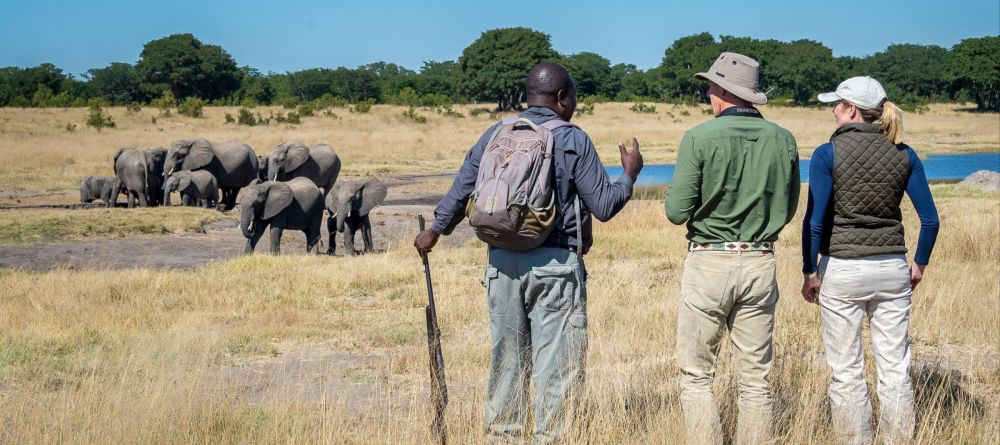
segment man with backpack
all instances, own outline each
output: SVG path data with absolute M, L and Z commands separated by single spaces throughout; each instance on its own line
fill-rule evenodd
M 488 263 L 482 281 L 487 290 L 492 346 L 484 428 L 490 437 L 506 441 L 525 438 L 529 382 L 534 385 L 534 443 L 549 443 L 563 435 L 574 416 L 575 402 L 583 383 L 587 343 L 586 272 L 582 258 L 592 245 L 592 216 L 604 222 L 614 217 L 630 200 L 633 185 L 643 165 L 637 141 L 633 139 L 631 152 L 619 143 L 624 174 L 612 183 L 588 135 L 570 122 L 577 104 L 575 84 L 568 72 L 557 63 L 539 63 L 529 71 L 526 84 L 528 109 L 515 118 L 508 118 L 491 127 L 469 151 L 448 194 L 437 204 L 433 226 L 417 235 L 413 245 L 421 254 L 431 251 L 440 235 L 449 235 L 467 213 L 478 237 L 490 245 Z

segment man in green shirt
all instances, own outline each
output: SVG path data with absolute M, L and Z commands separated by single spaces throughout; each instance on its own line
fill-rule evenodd
M 686 132 L 681 141 L 673 184 L 668 191 L 665 204 L 668 219 L 675 224 L 686 223 L 690 250 L 685 262 L 678 313 L 676 354 L 680 374 L 681 400 L 689 444 L 722 444 L 720 418 L 711 389 L 719 347 L 724 329 L 728 329 L 736 352 L 736 368 L 739 375 L 739 412 L 735 444 L 765 443 L 770 437 L 772 402 L 769 381 L 774 310 L 779 295 L 775 278 L 774 243 L 783 227 L 791 220 L 797 205 L 800 183 L 796 142 L 790 132 L 764 119 L 753 104 L 765 104 L 768 98 L 758 87 L 758 63 L 747 56 L 723 52 L 708 71 L 694 76 L 710 83 L 708 92 L 715 118 Z

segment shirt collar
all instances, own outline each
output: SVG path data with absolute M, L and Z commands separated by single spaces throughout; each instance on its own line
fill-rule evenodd
M 544 107 L 529 107 L 528 109 L 521 113 L 521 117 L 532 118 L 555 118 L 559 117 L 555 112 L 548 108 Z
M 759 110 L 752 106 L 748 106 L 736 105 L 737 106 L 732 106 L 722 111 L 717 117 L 736 116 L 760 118 L 764 118 L 763 117 Z

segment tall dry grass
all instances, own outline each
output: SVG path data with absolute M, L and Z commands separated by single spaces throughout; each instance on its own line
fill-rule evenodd
M 248 256 L 190 271 L 0 271 L 0 443 L 364 443 L 422 444 L 431 442 L 423 311 L 425 299 L 420 262 L 409 245 L 414 233 L 401 234 L 386 253 L 353 258 Z M 586 413 L 572 432 L 575 443 L 681 443 L 682 425 L 673 352 L 681 268 L 684 260 L 684 228 L 667 224 L 659 201 L 635 201 L 610 223 L 596 225 L 596 246 L 589 256 L 589 336 Z M 1000 320 L 997 309 L 1000 298 L 1000 201 L 997 194 L 968 193 L 951 186 L 936 186 L 943 228 L 925 279 L 915 294 L 911 322 L 918 415 L 916 444 L 996 443 L 1000 434 Z M 775 333 L 776 443 L 827 444 L 831 439 L 826 391 L 829 372 L 823 360 L 817 308 L 801 301 L 798 222 L 785 229 L 777 251 L 780 296 Z M 490 345 L 484 291 L 478 280 L 484 270 L 484 250 L 476 240 L 459 248 L 437 248 L 431 255 L 451 400 L 447 416 L 451 443 L 482 444 L 481 422 Z M 735 420 L 735 378 L 728 343 L 723 347 L 716 386 L 728 435 Z M 917 220 L 911 210 L 905 213 L 909 245 L 914 246 Z M 873 384 L 874 371 L 869 350 L 867 375 Z
M 0 191 L 28 189 L 55 191 L 74 190 L 82 178 L 89 174 L 112 175 L 111 159 L 119 147 L 166 147 L 173 139 L 203 137 L 214 140 L 237 140 L 248 143 L 260 154 L 270 153 L 281 140 L 298 140 L 310 144 L 326 141 L 343 157 L 344 174 L 438 172 L 455 170 L 469 147 L 496 118 L 485 113 L 473 118 L 468 111 L 483 106 L 467 105 L 454 107 L 466 118 L 450 118 L 431 109 L 417 109 L 417 113 L 429 119 L 424 125 L 402 115 L 406 107 L 375 105 L 368 114 L 354 113 L 345 108 L 333 108 L 336 117 L 322 115 L 303 118 L 301 125 L 275 124 L 251 127 L 225 124 L 224 114 L 238 115 L 236 107 L 206 107 L 202 118 L 162 117 L 157 109 L 147 107 L 135 113 L 119 107 L 108 110 L 118 126 L 98 132 L 83 125 L 86 109 L 32 109 L 0 108 Z M 606 164 L 618 164 L 617 142 L 635 135 L 642 145 L 647 163 L 673 162 L 683 131 L 710 118 L 706 108 L 656 104 L 656 114 L 640 114 L 629 111 L 630 103 L 597 104 L 593 115 L 579 115 L 573 120 L 589 132 Z M 927 114 L 905 114 L 906 140 L 922 153 L 1000 150 L 1000 114 L 968 113 L 963 105 L 932 105 Z M 833 116 L 827 108 L 795 108 L 764 106 L 763 115 L 790 130 L 798 140 L 802 156 L 809 157 L 811 150 L 828 139 L 833 127 Z M 265 116 L 290 111 L 275 107 L 259 107 L 252 110 Z M 77 130 L 66 131 L 67 124 L 77 124 Z

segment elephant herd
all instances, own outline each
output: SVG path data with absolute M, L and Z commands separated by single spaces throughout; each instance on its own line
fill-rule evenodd
M 231 210 L 239 203 L 241 214 L 240 230 L 247 240 L 244 252 L 251 253 L 265 232 L 269 232 L 271 254 L 280 254 L 280 240 L 284 229 L 303 231 L 306 236 L 308 252 L 318 252 L 324 208 L 328 211 L 327 224 L 329 235 L 327 254 L 335 254 L 335 232 L 344 233 L 344 246 L 349 255 L 355 254 L 353 238 L 361 230 L 365 253 L 373 249 L 369 212 L 385 200 L 388 185 L 373 177 L 357 181 L 337 181 L 342 162 L 331 146 L 324 144 L 309 146 L 293 141 L 279 143 L 270 156 L 258 156 L 249 145 L 237 141 L 214 142 L 199 138 L 174 141 L 169 147 L 152 149 L 124 148 L 118 150 L 113 159 L 114 177 L 87 176 L 80 184 L 81 203 L 100 200 L 108 207 L 116 206 L 120 193 L 126 194 L 128 208 L 171 205 L 170 194 L 179 192 L 182 205 Z

